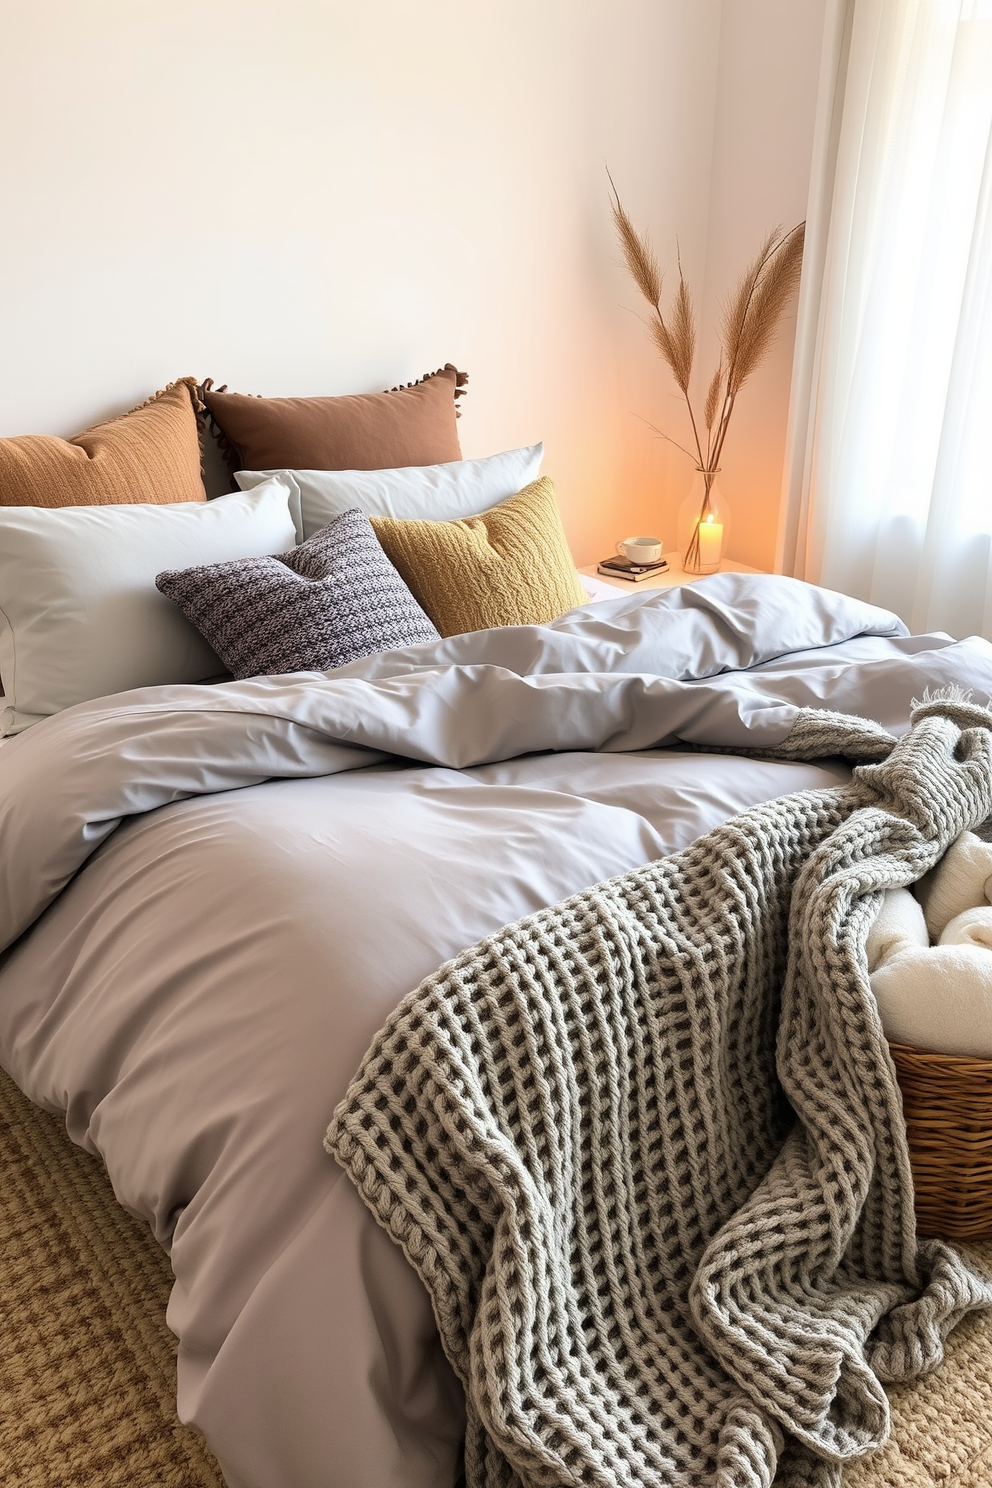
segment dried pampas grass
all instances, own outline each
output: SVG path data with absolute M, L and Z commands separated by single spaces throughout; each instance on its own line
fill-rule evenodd
M 695 451 L 684 451 L 694 457 L 707 480 L 701 518 L 705 517 L 713 474 L 718 468 L 736 398 L 744 383 L 770 351 L 783 311 L 798 287 L 802 263 L 805 222 L 784 233 L 779 227 L 770 231 L 723 309 L 720 326 L 721 356 L 705 396 L 702 427 L 697 420 L 689 392 L 696 347 L 696 318 L 691 296 L 678 261 L 678 286 L 667 316 L 662 307 L 663 277 L 648 241 L 635 230 L 611 179 L 613 218 L 628 269 L 640 292 L 651 308 L 650 333 L 684 398 L 692 428 Z

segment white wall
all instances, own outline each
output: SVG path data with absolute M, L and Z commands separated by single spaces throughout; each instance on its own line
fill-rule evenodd
M 726 0 L 723 9 L 714 153 L 707 233 L 706 294 L 710 323 L 716 324 L 716 311 L 772 226 L 792 227 L 806 216 L 817 89 L 827 0 Z M 774 564 L 796 320 L 796 302 L 791 303 L 772 353 L 743 389 L 736 403 L 722 461 L 721 485 L 733 512 L 732 548 L 737 559 L 769 570 Z M 705 372 L 713 370 L 712 350 Z
M 481 454 L 543 437 L 577 561 L 593 560 L 624 532 L 669 521 L 684 471 L 634 414 L 661 420 L 672 391 L 645 336 L 611 236 L 605 168 L 608 162 L 627 205 L 667 258 L 678 235 L 687 274 L 708 289 L 728 258 L 738 270 L 768 220 L 795 218 L 814 101 L 805 92 L 818 41 L 822 0 L 461 0 L 171 0 L 165 5 L 118 0 L 38 0 L 4 9 L 0 47 L 0 433 L 73 432 L 187 372 L 267 395 L 369 391 L 412 378 L 450 359 L 472 374 L 460 429 L 465 454 Z M 782 68 L 782 27 L 803 53 L 800 68 Z M 750 176 L 762 183 L 742 216 L 733 189 Z M 766 108 L 768 88 L 784 86 L 780 115 Z M 736 48 L 747 52 L 747 76 L 737 76 Z

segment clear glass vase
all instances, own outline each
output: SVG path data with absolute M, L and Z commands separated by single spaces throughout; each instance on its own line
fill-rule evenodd
M 684 572 L 694 574 L 712 573 L 719 570 L 729 534 L 729 510 L 717 484 L 719 470 L 707 471 L 697 468 L 690 490 L 679 509 L 677 547 Z

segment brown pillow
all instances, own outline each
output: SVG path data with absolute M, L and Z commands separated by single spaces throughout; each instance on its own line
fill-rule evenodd
M 546 476 L 480 516 L 450 522 L 372 517 L 372 526 L 384 551 L 442 636 L 503 626 L 544 624 L 586 601 L 588 596 L 578 581 L 557 508 L 553 483 Z
M 264 470 L 285 469 L 379 469 L 438 464 L 462 459 L 457 435 L 455 398 L 460 396 L 468 377 L 450 364 L 413 384 L 378 394 L 333 397 L 267 398 L 231 393 L 205 382 L 199 392 L 218 431 L 232 469 Z
M 207 499 L 201 476 L 196 384 L 192 377 L 175 382 L 130 412 L 91 428 L 70 441 L 50 436 L 24 436 L 0 439 L 0 505 L 56 507 L 113 504 L 165 504 Z

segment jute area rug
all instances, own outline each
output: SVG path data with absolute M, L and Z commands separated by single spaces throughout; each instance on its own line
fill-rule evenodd
M 892 1433 L 885 1447 L 844 1472 L 844 1488 L 992 1488 L 992 1312 L 969 1315 L 955 1330 L 948 1341 L 944 1363 L 935 1374 L 913 1385 L 893 1387 L 888 1391 L 892 1414 Z M 970 1248 L 992 1269 L 992 1242 L 987 1241 Z
M 168 1261 L 144 1225 L 119 1208 L 101 1164 L 68 1141 L 62 1121 L 34 1107 L 0 1071 L 0 1483 L 5 1488 L 223 1488 L 223 1478 L 202 1437 L 179 1424 L 175 1411 L 175 1339 L 164 1322 L 172 1277 Z M 846 1471 L 843 1488 L 992 1488 L 992 1314 L 968 1317 L 952 1335 L 943 1369 L 918 1385 L 892 1389 L 893 1434 L 885 1448 Z M 992 1267 L 991 1242 L 975 1248 Z
M 101 1163 L 69 1142 L 62 1121 L 30 1104 L 0 1071 L 0 1483 L 5 1488 L 223 1488 L 223 1478 L 202 1437 L 179 1424 L 175 1409 L 176 1341 L 164 1320 L 172 1277 L 168 1260 L 144 1224 L 119 1208 Z

